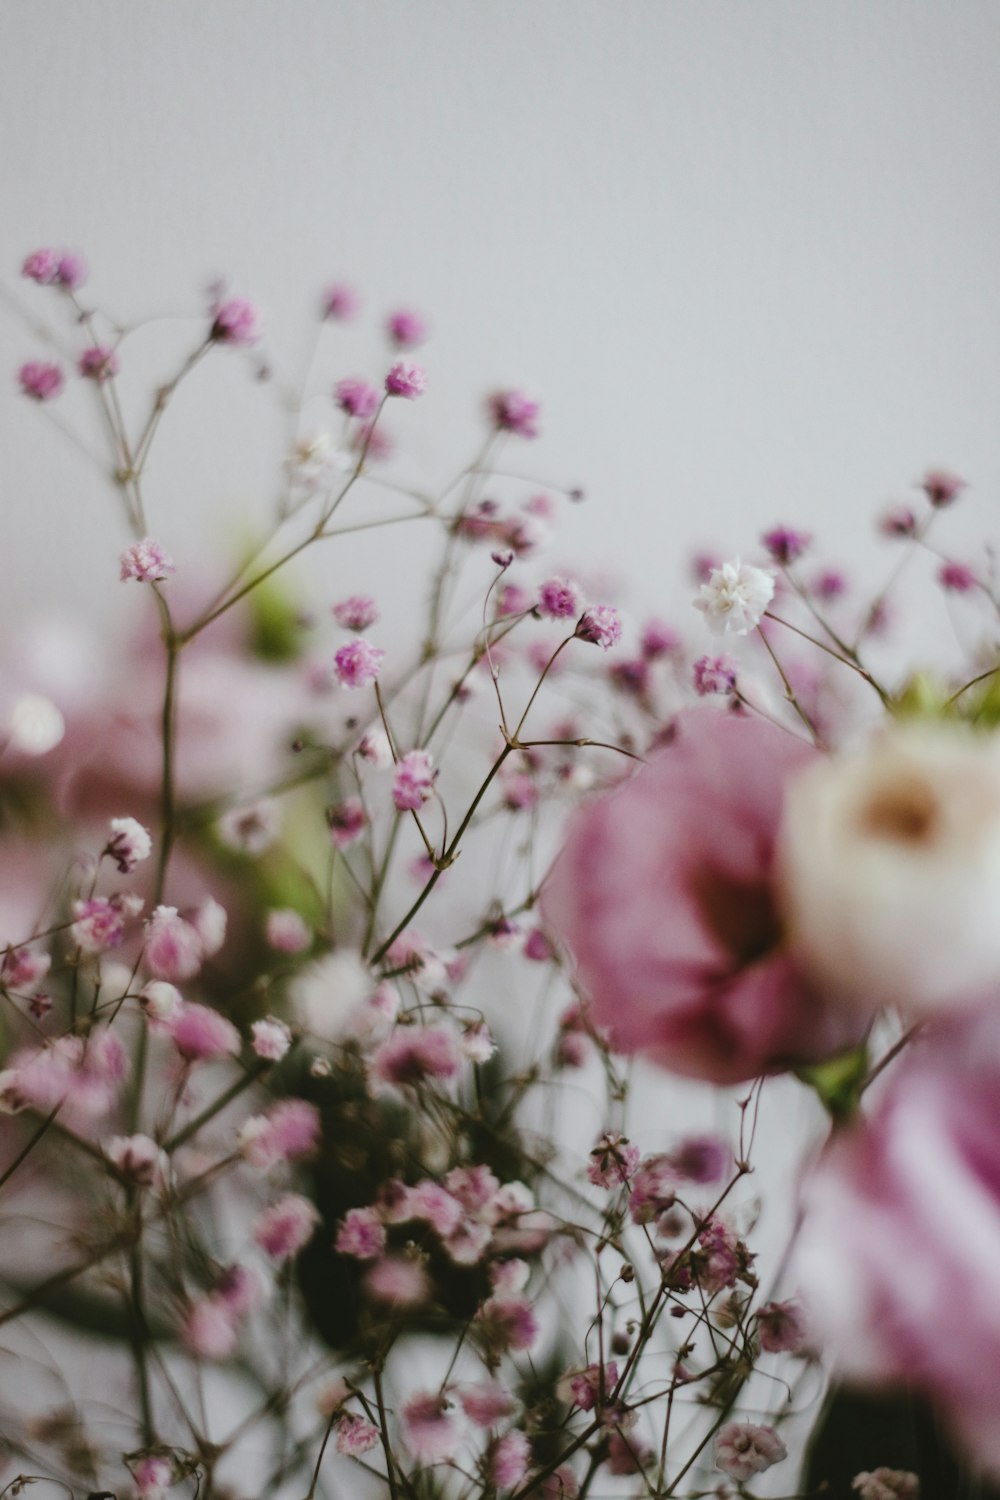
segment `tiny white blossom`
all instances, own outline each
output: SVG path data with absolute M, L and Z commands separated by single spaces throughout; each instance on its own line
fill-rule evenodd
M 716 633 L 746 634 L 758 624 L 774 594 L 775 585 L 772 571 L 743 563 L 737 558 L 713 570 L 707 583 L 703 584 L 693 602 L 695 608 L 703 612 L 710 629 Z

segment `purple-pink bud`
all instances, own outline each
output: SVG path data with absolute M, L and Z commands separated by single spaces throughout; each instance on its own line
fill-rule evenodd
M 61 368 L 57 364 L 43 361 L 29 361 L 22 365 L 18 373 L 19 382 L 23 393 L 33 399 L 40 402 L 52 399 L 59 395 L 65 383 Z
M 357 295 L 349 285 L 339 283 L 332 283 L 325 289 L 322 299 L 322 316 L 324 320 L 348 321 L 357 316 L 360 305 Z
M 968 483 L 955 473 L 941 469 L 930 469 L 925 474 L 920 484 L 933 507 L 941 508 L 950 505 L 968 488 Z
M 113 349 L 96 345 L 83 352 L 79 358 L 77 368 L 81 376 L 101 383 L 116 375 L 119 369 L 118 357 Z
M 67 251 L 59 253 L 55 279 L 57 284 L 69 291 L 75 290 L 86 282 L 88 269 L 85 259 L 79 252 L 71 252 Z
M 605 650 L 609 649 L 619 641 L 622 633 L 622 627 L 617 610 L 610 605 L 599 604 L 590 607 L 580 616 L 575 632 L 576 637 L 584 641 L 598 645 Z
M 367 596 L 353 595 L 332 605 L 332 613 L 335 620 L 342 628 L 357 632 L 366 629 L 378 621 L 380 611 L 375 601 Z
M 396 765 L 393 782 L 393 803 L 399 811 L 418 811 L 431 797 L 437 772 L 433 767 L 431 756 L 426 751 L 412 750 L 402 757 Z
M 810 535 L 785 526 L 778 526 L 763 534 L 761 540 L 773 561 L 782 565 L 790 565 L 803 555 L 813 540 Z
M 578 619 L 583 605 L 583 596 L 578 584 L 572 579 L 561 577 L 551 577 L 540 585 L 537 612 L 545 617 L 555 619 Z
M 494 393 L 488 400 L 489 413 L 496 428 L 531 440 L 538 436 L 537 421 L 540 409 L 538 402 L 529 398 L 520 391 L 513 389 Z
M 425 321 L 415 311 L 402 309 L 392 313 L 387 320 L 386 327 L 390 340 L 400 349 L 414 347 L 425 341 L 428 335 L 428 331 Z
M 352 690 L 371 686 L 376 682 L 386 653 L 359 636 L 341 647 L 334 655 L 334 669 L 337 680 L 344 687 Z
M 393 364 L 385 380 L 385 390 L 388 395 L 412 400 L 421 396 L 426 389 L 427 377 L 425 369 L 417 363 L 400 360 Z
M 695 661 L 693 669 L 693 681 L 695 690 L 699 696 L 728 695 L 735 691 L 737 679 L 737 662 L 728 655 L 715 656 L 706 655 Z
M 961 593 L 967 593 L 979 586 L 976 575 L 972 569 L 963 563 L 951 561 L 944 561 L 937 573 L 937 580 L 944 589 L 950 592 Z
M 239 347 L 248 347 L 257 343 L 261 335 L 261 322 L 259 310 L 253 302 L 244 298 L 231 298 L 218 305 L 215 309 L 209 336 L 212 341 Z
M 363 421 L 369 421 L 377 410 L 380 398 L 377 390 L 362 378 L 346 377 L 337 382 L 333 393 L 335 404 L 348 415 Z

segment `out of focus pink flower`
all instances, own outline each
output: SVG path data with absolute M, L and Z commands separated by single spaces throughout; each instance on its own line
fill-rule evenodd
M 321 1218 L 313 1202 L 297 1194 L 289 1193 L 282 1197 L 263 1212 L 255 1222 L 253 1233 L 256 1244 L 274 1261 L 282 1261 L 297 1255 L 311 1237 Z
M 420 750 L 412 750 L 403 756 L 397 763 L 393 780 L 393 801 L 398 811 L 419 810 L 430 798 L 437 775 L 430 753 Z
M 408 309 L 401 309 L 388 316 L 386 327 L 390 339 L 399 349 L 414 347 L 426 340 L 428 332 L 424 319 L 417 313 Z
M 771 1301 L 758 1308 L 756 1323 L 761 1347 L 764 1351 L 775 1353 L 786 1352 L 797 1353 L 802 1351 L 806 1344 L 806 1325 L 801 1307 L 795 1302 L 779 1302 Z
M 18 377 L 22 391 L 26 395 L 39 402 L 50 400 L 59 395 L 65 384 L 63 373 L 58 364 L 42 361 L 29 361 L 22 365 L 18 373 Z
M 774 849 L 786 780 L 814 757 L 813 750 L 764 722 L 697 710 L 680 716 L 674 742 L 613 793 L 582 808 L 571 823 L 567 842 L 542 895 L 546 929 L 566 944 L 598 1025 L 610 1027 L 615 1044 L 627 1051 L 641 1050 L 671 1070 L 720 1083 L 734 1082 L 832 1054 L 857 1038 L 858 1021 L 848 1022 L 804 981 L 783 943 L 774 882 Z
M 1000 1095 L 1000 1021 L 993 1006 L 972 1017 L 929 1026 L 900 1062 L 871 1119 L 838 1132 L 802 1189 L 803 1222 L 794 1268 L 810 1328 L 842 1376 L 868 1384 L 904 1384 L 930 1398 L 978 1463 L 1000 1474 L 1000 1428 L 996 1420 L 996 1392 L 1000 1383 L 1000 1316 L 997 1299 L 997 1268 L 1000 1264 L 1000 1135 L 997 1130 L 997 1100 Z
M 187 1003 L 171 1018 L 169 1025 L 170 1036 L 182 1058 L 187 1062 L 207 1061 L 238 1053 L 240 1048 L 240 1036 L 235 1026 L 217 1011 L 199 1004 Z
M 446 1398 L 435 1392 L 420 1392 L 405 1403 L 401 1412 L 401 1425 L 404 1441 L 415 1458 L 424 1463 L 436 1463 L 454 1456 L 459 1441 L 460 1431 Z
M 170 575 L 175 572 L 175 565 L 157 540 L 153 538 L 147 537 L 132 544 L 120 556 L 120 581 L 132 580 L 147 583 L 164 581 Z
M 303 1099 L 291 1098 L 278 1102 L 266 1115 L 250 1117 L 239 1131 L 239 1146 L 245 1161 L 262 1171 L 279 1163 L 302 1159 L 313 1154 L 321 1137 L 321 1122 L 319 1112 L 314 1105 Z
M 400 360 L 393 364 L 385 380 L 385 390 L 388 396 L 400 397 L 411 400 L 416 399 L 424 393 L 427 383 L 426 369 L 416 363 Z
M 431 1281 L 423 1265 L 417 1260 L 401 1255 L 390 1255 L 375 1262 L 364 1278 L 363 1287 L 366 1295 L 376 1301 L 398 1309 L 417 1306 L 427 1301 L 431 1293 Z
M 238 347 L 249 347 L 258 342 L 261 335 L 261 318 L 259 310 L 254 303 L 244 298 L 230 298 L 216 307 L 209 336 L 212 341 Z
M 512 1430 L 497 1440 L 490 1452 L 490 1475 L 498 1490 L 511 1489 L 520 1484 L 526 1475 L 531 1455 L 530 1442 L 526 1434 L 518 1430 Z
M 311 945 L 312 939 L 310 929 L 298 912 L 288 908 L 282 908 L 269 911 L 266 920 L 266 936 L 269 946 L 279 952 L 294 954 L 306 951 Z
M 169 1458 L 150 1455 L 140 1459 L 134 1463 L 132 1470 L 140 1500 L 164 1500 L 167 1490 L 173 1485 L 173 1464 Z
M 361 1260 L 374 1260 L 382 1254 L 386 1241 L 385 1229 L 377 1211 L 371 1207 L 350 1209 L 341 1223 L 335 1239 L 335 1247 L 338 1252 Z
M 210 897 L 185 917 L 173 907 L 160 906 L 155 909 L 147 926 L 144 956 L 145 966 L 154 977 L 176 983 L 190 979 L 199 973 L 205 959 L 219 950 L 225 937 L 226 916 L 222 907 Z
M 375 1426 L 357 1414 L 346 1413 L 338 1420 L 337 1429 L 336 1449 L 339 1453 L 351 1457 L 361 1457 L 379 1444 L 379 1432 Z
M 455 1076 L 459 1069 L 461 1054 L 454 1032 L 446 1026 L 398 1027 L 373 1055 L 371 1065 L 373 1076 L 381 1082 L 402 1086 L 412 1086 L 434 1079 L 446 1080 Z
M 489 413 L 496 428 L 529 439 L 537 438 L 538 434 L 539 403 L 516 389 L 495 392 L 488 400 Z
M 77 366 L 80 375 L 97 383 L 103 383 L 118 373 L 119 361 L 116 352 L 111 348 L 96 345 L 87 349 L 80 355 Z
M 787 1457 L 787 1449 L 772 1427 L 758 1424 L 731 1422 L 720 1429 L 715 1442 L 715 1465 L 741 1484 Z
M 354 318 L 359 311 L 360 303 L 354 289 L 345 283 L 335 282 L 327 286 L 322 296 L 322 316 L 325 320 L 348 321 Z
M 270 1062 L 280 1061 L 286 1054 L 291 1046 L 292 1036 L 290 1029 L 284 1022 L 273 1017 L 268 1017 L 251 1023 L 252 1048 L 257 1057 Z

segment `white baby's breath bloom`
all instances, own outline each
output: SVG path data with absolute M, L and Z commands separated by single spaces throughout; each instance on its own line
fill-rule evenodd
M 746 634 L 758 624 L 774 594 L 774 575 L 772 571 L 743 563 L 738 558 L 712 570 L 709 580 L 703 584 L 694 600 L 694 607 L 704 613 L 709 628 L 716 633 Z
M 779 841 L 779 863 L 783 910 L 792 946 L 804 966 L 848 1003 L 864 1009 L 892 1004 L 917 1017 L 966 1002 L 1000 977 L 1000 736 L 987 736 L 957 725 L 909 725 L 892 727 L 852 753 L 815 762 L 788 789 Z
M 12 747 L 29 756 L 42 756 L 57 746 L 64 737 L 65 725 L 62 713 L 51 700 L 41 695 L 29 692 L 22 695 L 13 704 L 7 722 L 7 736 Z
M 356 951 L 344 949 L 329 954 L 303 969 L 295 978 L 290 990 L 290 997 L 295 1018 L 304 1030 L 314 1037 L 333 1042 L 340 1041 L 352 1029 L 357 1010 L 372 994 L 375 984 L 370 970 Z

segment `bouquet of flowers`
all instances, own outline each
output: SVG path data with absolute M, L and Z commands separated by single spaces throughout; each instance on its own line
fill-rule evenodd
M 42 248 L 22 268 L 65 318 L 17 378 L 35 413 L 74 435 L 91 420 L 127 531 L 116 569 L 136 618 L 108 671 L 72 639 L 39 632 L 10 644 L 0 678 L 0 908 L 3 1497 L 26 1492 L 138 1500 L 389 1495 L 389 1499 L 776 1495 L 971 1496 L 1000 1465 L 1000 1022 L 1000 595 L 993 571 L 937 553 L 933 540 L 966 486 L 937 470 L 879 524 L 902 555 L 876 596 L 859 602 L 839 572 L 813 564 L 811 538 L 785 525 L 764 533 L 753 561 L 697 558 L 698 594 L 667 619 L 634 620 L 547 549 L 583 494 L 527 475 L 507 450 L 538 437 L 538 402 L 511 388 L 489 396 L 480 451 L 442 487 L 414 481 L 386 426 L 425 390 L 424 321 L 407 309 L 389 317 L 376 380 L 324 364 L 357 299 L 340 283 L 322 295 L 317 350 L 304 387 L 290 392 L 261 358 L 258 308 L 218 287 L 184 358 L 141 407 L 128 386 L 131 335 L 92 303 L 80 255 Z M 267 529 L 231 559 L 184 561 L 155 474 L 174 396 L 209 360 L 238 358 L 294 428 Z M 358 533 L 419 527 L 433 542 L 420 619 L 395 640 L 354 551 Z M 898 659 L 888 618 L 904 563 L 928 557 L 963 646 L 935 676 Z M 772 1097 L 805 1120 L 791 1173 L 771 1183 L 759 1123 Z M 842 1441 L 832 1373 L 900 1393 Z M 335 559 L 338 589 L 302 585 L 297 558 Z M 68 351 L 79 381 L 73 421 L 60 417 Z

